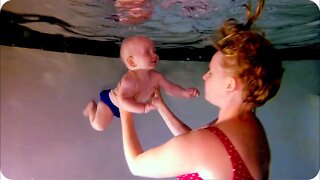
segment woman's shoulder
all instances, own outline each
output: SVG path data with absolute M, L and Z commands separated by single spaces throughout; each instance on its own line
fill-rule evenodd
M 270 160 L 270 152 L 268 142 L 263 128 L 260 124 L 258 119 L 250 123 L 246 122 L 240 122 L 225 124 L 218 126 L 221 131 L 226 135 L 238 152 L 250 171 L 254 177 L 261 177 L 261 174 L 264 174 L 264 172 L 268 171 Z
M 244 155 L 258 152 L 260 147 L 267 147 L 268 142 L 263 128 L 258 121 L 258 119 L 254 120 L 253 118 L 253 120 L 245 121 L 246 122 L 241 121 L 237 121 L 228 123 L 225 123 L 217 125 L 217 129 L 218 127 L 232 143 L 238 150 L 239 148 L 240 153 L 244 154 Z
M 177 141 L 182 142 L 184 146 L 189 148 L 190 151 L 201 151 L 201 153 L 204 153 L 204 150 L 209 153 L 212 154 L 217 154 L 213 152 L 221 149 L 217 147 L 223 147 L 218 137 L 216 136 L 206 128 L 199 128 L 201 129 L 196 129 L 186 133 L 180 135 L 173 138 Z
M 220 129 L 222 131 L 231 139 L 239 139 L 242 143 L 242 139 L 250 140 L 254 140 L 256 138 L 261 138 L 265 133 L 262 125 L 259 120 L 256 116 L 251 114 L 252 115 L 248 115 L 245 117 L 239 118 L 221 123 L 217 124 L 216 127 Z
M 181 135 L 186 141 L 189 147 L 194 149 L 192 150 L 204 158 L 208 160 L 208 159 L 217 160 L 217 158 L 221 158 L 228 157 L 224 147 L 220 139 L 213 133 L 207 128 L 199 128 L 201 129 L 196 129 L 187 133 Z
M 187 142 L 185 148 L 188 148 L 188 151 L 190 159 L 195 155 L 193 162 L 199 167 L 198 171 L 200 175 L 208 178 L 211 177 L 223 177 L 226 179 L 231 179 L 232 166 L 227 152 L 223 144 L 218 137 L 207 128 L 199 128 L 201 129 L 196 129 L 188 133 L 179 135 Z

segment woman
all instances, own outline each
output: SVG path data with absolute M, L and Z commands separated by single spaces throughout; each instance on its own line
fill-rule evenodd
M 209 71 L 203 75 L 205 99 L 219 108 L 218 117 L 205 127 L 200 129 L 192 130 L 175 116 L 165 104 L 159 94 L 152 100 L 152 104 L 156 107 L 170 129 L 175 136 L 167 142 L 159 146 L 143 151 L 136 134 L 132 114 L 121 110 L 124 151 L 129 168 L 134 175 L 157 178 L 178 176 L 179 179 L 267 179 L 269 174 L 270 152 L 267 139 L 263 128 L 254 112 L 255 108 L 262 105 L 276 94 L 279 88 L 283 70 L 281 63 L 275 56 L 274 48 L 259 32 L 251 29 L 251 25 L 261 13 L 264 1 L 260 0 L 255 14 L 251 14 L 250 5 L 246 6 L 248 10 L 248 21 L 245 25 L 238 23 L 232 19 L 225 22 L 220 30 L 222 36 L 215 44 L 218 51 L 213 56 L 209 65 Z

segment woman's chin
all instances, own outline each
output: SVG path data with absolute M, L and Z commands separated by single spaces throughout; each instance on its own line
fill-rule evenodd
M 209 101 L 205 92 L 204 93 L 204 99 L 208 101 Z
M 205 94 L 204 97 L 204 99 L 210 103 L 210 104 L 215 105 L 216 105 L 216 104 L 213 99 L 209 97 Z

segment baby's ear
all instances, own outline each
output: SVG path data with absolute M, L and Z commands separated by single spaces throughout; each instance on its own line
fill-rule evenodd
M 133 68 L 137 66 L 134 61 L 133 57 L 131 56 L 130 55 L 127 59 L 127 63 L 130 67 L 134 67 Z

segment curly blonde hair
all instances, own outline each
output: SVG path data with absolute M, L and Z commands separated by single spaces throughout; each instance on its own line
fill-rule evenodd
M 255 106 L 258 107 L 264 104 L 271 98 L 275 96 L 279 89 L 283 72 L 283 68 L 274 48 L 270 42 L 264 37 L 264 33 L 251 27 L 255 20 L 259 17 L 262 12 L 262 9 L 264 5 L 264 0 L 259 0 L 256 11 L 253 15 L 251 12 L 251 1 L 249 1 L 249 5 L 244 5 L 247 9 L 247 23 L 245 24 L 238 23 L 238 21 L 234 19 L 230 19 L 224 22 L 219 31 L 220 38 L 217 39 L 214 46 L 227 57 L 221 66 L 232 75 L 240 78 L 245 85 L 245 93 L 243 99 L 245 103 L 251 103 Z

